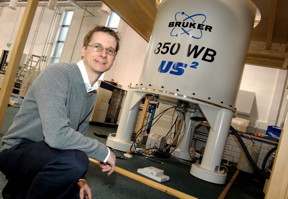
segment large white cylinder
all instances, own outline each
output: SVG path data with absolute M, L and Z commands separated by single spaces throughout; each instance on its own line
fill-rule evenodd
M 240 82 L 244 65 L 254 19 L 255 15 L 255 6 L 248 0 L 163 0 L 159 6 L 142 73 L 139 83 L 139 87 L 143 89 L 155 90 L 173 95 L 178 94 L 182 96 L 234 110 L 234 105 Z

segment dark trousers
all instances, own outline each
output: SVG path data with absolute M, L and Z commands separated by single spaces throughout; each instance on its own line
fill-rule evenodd
M 88 169 L 88 165 L 89 163 L 88 158 L 84 152 L 77 150 L 59 150 L 50 148 L 45 142 L 34 142 L 26 141 L 9 149 L 3 150 L 0 154 L 0 169 L 5 175 L 8 180 L 8 182 L 3 191 L 3 195 L 8 193 L 14 196 L 10 198 L 42 199 L 70 199 L 79 197 L 79 189 L 77 186 L 77 180 L 84 176 Z

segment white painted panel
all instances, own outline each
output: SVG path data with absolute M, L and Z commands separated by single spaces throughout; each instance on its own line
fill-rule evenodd
M 243 90 L 239 90 L 236 100 L 235 106 L 237 110 L 237 113 L 245 115 L 250 115 L 255 98 L 255 93 L 253 92 Z

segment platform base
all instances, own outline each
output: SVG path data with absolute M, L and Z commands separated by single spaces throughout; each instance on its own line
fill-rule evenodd
M 172 154 L 172 156 L 185 160 L 190 161 L 192 160 L 191 154 L 190 154 L 186 151 L 182 151 L 178 149 L 176 149 Z
M 190 174 L 191 174 L 196 177 L 205 181 L 217 184 L 224 184 L 226 180 L 227 175 L 226 173 L 222 173 L 214 171 L 212 171 L 202 168 L 201 167 L 199 164 L 193 164 L 191 167 Z
M 110 137 L 110 135 L 107 139 L 106 144 L 107 146 L 112 148 L 113 149 L 114 149 L 125 152 L 131 150 L 131 148 L 132 142 L 124 142 L 120 140 L 115 137 Z

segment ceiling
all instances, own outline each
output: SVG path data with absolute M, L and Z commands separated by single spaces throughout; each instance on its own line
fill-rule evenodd
M 283 69 L 288 69 L 288 0 L 252 0 L 258 8 L 261 14 L 261 19 L 259 24 L 253 30 L 246 61 L 248 64 L 252 64 Z M 155 2 L 160 0 L 102 0 L 103 2 L 115 12 L 140 35 L 148 42 L 151 34 L 157 11 Z M 73 1 L 79 3 L 79 4 L 87 2 L 99 2 L 100 0 L 58 0 L 58 2 Z M 13 1 L 17 1 L 17 0 L 0 0 L 0 3 Z M 40 2 L 47 2 L 50 0 L 40 0 Z M 20 2 L 25 2 L 28 0 L 18 0 Z
M 246 62 L 252 64 L 270 67 L 286 69 L 288 68 L 288 0 L 252 0 L 258 8 L 261 14 L 261 20 L 260 22 L 253 31 Z M 114 11 L 148 42 L 149 40 L 157 11 L 155 2 L 156 0 L 103 0 L 104 3 Z

